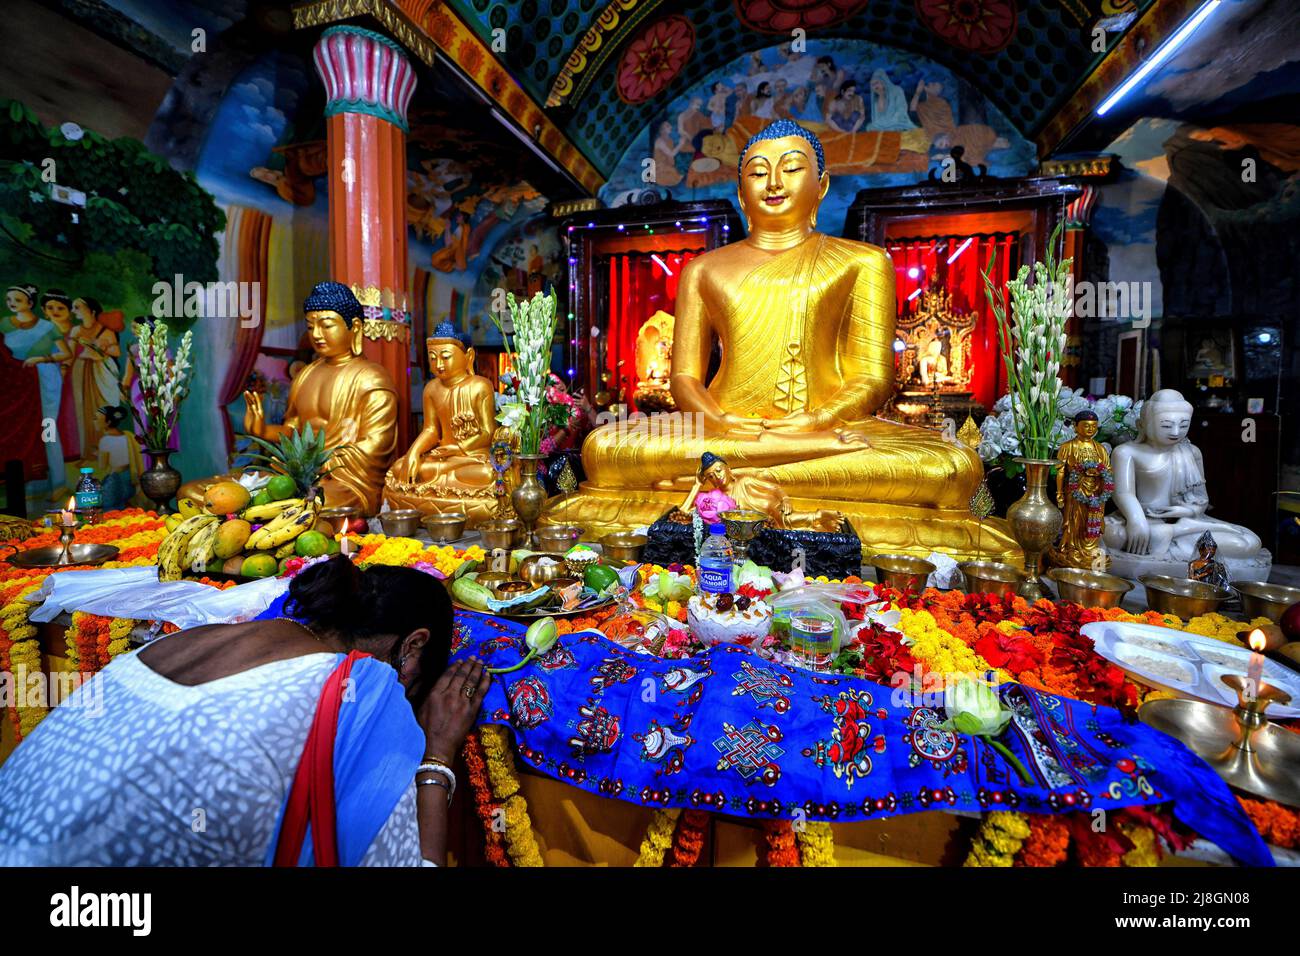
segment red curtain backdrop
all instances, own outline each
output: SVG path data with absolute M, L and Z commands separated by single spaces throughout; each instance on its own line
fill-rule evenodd
M 613 375 L 611 390 L 616 395 L 622 388 L 626 400 L 631 404 L 631 396 L 636 387 L 635 348 L 637 333 L 645 320 L 659 310 L 675 315 L 677 294 L 681 270 L 698 252 L 659 252 L 610 255 L 605 267 L 608 277 L 608 322 L 602 333 L 604 353 L 603 367 Z M 619 360 L 624 362 L 622 369 L 618 367 Z
M 900 240 L 890 243 L 888 248 L 896 273 L 897 310 L 900 316 L 913 311 L 920 305 L 921 292 L 936 275 L 940 286 L 950 293 L 952 310 L 956 313 L 975 313 L 978 317 L 971 336 L 972 376 L 970 387 L 973 399 L 988 408 L 1006 390 L 1005 374 L 999 359 L 996 320 L 989 307 L 982 275 L 993 264 L 992 278 L 1002 289 L 1018 263 L 1019 238 L 1013 234 L 988 236 L 955 236 Z
M 232 207 L 228 229 L 238 230 L 238 274 L 235 278 L 241 283 L 256 282 L 260 299 L 257 314 L 265 317 L 269 276 L 269 251 L 272 217 L 255 209 Z M 227 452 L 234 449 L 234 431 L 225 409 L 242 395 L 259 353 L 263 336 L 264 322 L 248 325 L 242 322 L 238 325 L 230 363 L 218 397 L 225 433 Z

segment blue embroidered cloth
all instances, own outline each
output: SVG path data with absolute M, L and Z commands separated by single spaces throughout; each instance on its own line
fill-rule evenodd
M 875 683 L 781 666 L 725 644 L 685 661 L 671 661 L 628 651 L 595 632 L 565 635 L 551 650 L 515 672 L 494 677 L 478 720 L 512 727 L 521 759 L 542 773 L 606 796 L 657 807 L 692 807 L 748 817 L 851 822 L 931 809 L 1063 812 L 1172 802 L 1175 817 L 1243 863 L 1268 866 L 1274 861 L 1227 785 L 1182 743 L 1143 724 L 1125 721 L 1119 712 L 1008 683 L 999 692 L 1015 717 L 1000 739 L 1019 758 L 1035 781 L 1028 787 L 1009 763 L 982 739 L 945 731 L 941 701 L 929 706 L 895 705 L 893 689 Z M 478 614 L 457 611 L 452 659 L 475 654 L 494 667 L 512 666 L 525 654 L 523 625 Z

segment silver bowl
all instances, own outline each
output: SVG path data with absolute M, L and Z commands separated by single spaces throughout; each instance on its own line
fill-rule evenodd
M 1111 608 L 1119 606 L 1125 594 L 1134 587 L 1132 583 L 1118 576 L 1096 571 L 1074 568 L 1054 568 L 1045 575 L 1056 584 L 1060 599 L 1088 607 Z
M 1249 619 L 1265 617 L 1275 623 L 1279 622 L 1283 614 L 1293 605 L 1300 601 L 1300 588 L 1262 582 L 1246 581 L 1233 581 L 1229 586 L 1240 595 L 1244 614 Z
M 1216 611 L 1221 604 L 1233 596 L 1230 590 L 1190 579 L 1158 575 L 1141 576 L 1140 581 L 1146 590 L 1147 602 L 1150 609 L 1162 613 L 1175 615 L 1185 620 Z

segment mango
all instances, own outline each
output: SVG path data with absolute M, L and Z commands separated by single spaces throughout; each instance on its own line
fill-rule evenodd
M 237 554 L 242 551 L 252 531 L 251 522 L 236 518 L 224 522 L 218 529 L 214 545 L 213 552 L 216 557 L 225 560 Z
M 204 500 L 204 508 L 210 514 L 222 516 L 239 512 L 248 506 L 252 495 L 238 481 L 226 480 L 214 484 L 207 489 Z

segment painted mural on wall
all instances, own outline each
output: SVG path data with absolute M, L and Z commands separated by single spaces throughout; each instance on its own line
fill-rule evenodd
M 192 179 L 177 173 L 133 139 L 108 140 L 74 124 L 48 129 L 21 103 L 6 100 L 0 103 L 0 279 L 5 287 L 4 309 L 0 313 L 0 369 L 7 387 L 0 391 L 0 459 L 23 461 L 30 499 L 58 500 L 66 496 L 81 467 L 91 467 L 102 480 L 114 475 L 109 503 L 120 506 L 133 496 L 141 464 L 130 407 L 141 405 L 129 324 L 141 316 L 186 326 L 185 312 L 157 306 L 156 282 L 182 274 L 200 283 L 216 278 L 214 233 L 222 227 L 222 214 Z
M 743 56 L 706 77 L 700 84 L 670 103 L 639 144 L 628 150 L 600 195 L 611 206 L 636 200 L 646 188 L 657 188 L 677 199 L 734 198 L 738 157 L 749 137 L 775 119 L 794 119 L 815 132 L 822 141 L 833 186 L 821 212 L 835 230 L 858 189 L 909 184 L 925 178 L 956 147 L 964 161 L 998 176 L 1023 176 L 1035 162 L 1034 148 L 977 91 L 946 68 L 908 53 L 856 40 L 809 41 L 804 52 L 796 53 L 788 42 Z
M 554 289 L 564 292 L 563 245 L 559 237 L 559 231 L 547 217 L 539 215 L 513 227 L 491 251 L 489 261 L 479 273 L 468 309 L 467 328 L 476 346 L 498 346 L 502 344 L 500 333 L 489 317 L 493 297 L 497 288 L 512 292 L 519 298 Z

